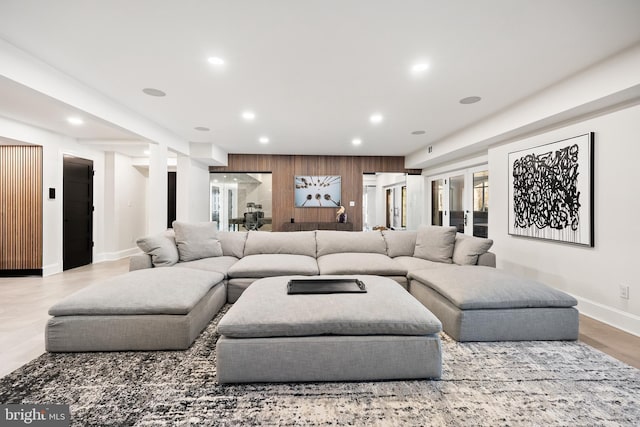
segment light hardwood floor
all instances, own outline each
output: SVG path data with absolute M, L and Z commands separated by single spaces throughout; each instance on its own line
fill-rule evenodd
M 128 272 L 128 258 L 116 261 L 104 262 L 78 268 L 47 277 L 0 278 L 0 377 L 6 375 L 44 352 L 44 329 L 49 316 L 47 312 L 49 307 L 64 297 L 93 282 Z M 585 316 L 580 315 L 580 340 L 628 364 L 640 368 L 640 337 L 627 333 Z

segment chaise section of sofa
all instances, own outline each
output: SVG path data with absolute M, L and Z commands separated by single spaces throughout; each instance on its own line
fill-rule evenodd
M 226 302 L 226 289 L 222 274 L 179 268 L 156 268 L 134 271 L 86 287 L 64 299 L 50 308 L 49 314 L 53 316 L 48 322 L 45 331 L 46 350 L 52 352 L 118 351 L 141 350 L 171 350 L 188 348 L 219 310 Z

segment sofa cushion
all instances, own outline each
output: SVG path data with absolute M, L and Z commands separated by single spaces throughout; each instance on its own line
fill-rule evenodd
M 246 242 L 243 256 L 261 254 L 283 254 L 302 255 L 312 257 L 316 256 L 315 231 L 283 232 L 271 232 L 249 231 Z
M 174 267 L 158 269 L 147 269 L 130 272 L 87 287 L 71 295 L 49 308 L 49 314 L 53 316 L 78 315 L 131 315 L 172 314 L 183 315 L 189 313 L 208 291 L 223 280 L 223 274 Z
M 227 273 L 231 266 L 238 262 L 238 258 L 230 256 L 223 256 L 217 257 L 212 257 L 186 262 L 182 262 L 177 265 L 181 268 L 190 268 L 200 270 L 218 272 L 228 277 Z
M 186 262 L 209 257 L 222 256 L 223 252 L 220 242 L 216 237 L 217 231 L 217 223 L 213 222 L 185 223 L 187 222 L 174 221 L 173 224 L 177 246 L 180 257 L 180 261 Z
M 456 227 L 426 226 L 420 226 L 417 233 L 416 244 L 413 256 L 432 261 L 448 263 L 452 263 L 452 259 L 457 229 Z
M 478 257 L 483 254 L 484 254 L 490 249 L 493 244 L 493 240 L 484 238 L 480 238 L 457 233 L 456 236 L 452 259 L 455 264 L 462 265 L 476 265 L 478 262 Z
M 452 266 L 449 268 L 413 271 L 409 274 L 409 278 L 420 282 L 436 291 L 456 306 L 462 310 L 479 309 L 535 308 L 544 307 L 571 307 L 577 305 L 577 300 L 564 292 L 555 289 L 536 281 L 517 276 L 509 272 L 490 267 L 476 266 Z
M 325 255 L 318 257 L 317 262 L 320 274 L 324 275 L 329 274 L 365 274 L 385 276 L 405 276 L 408 272 L 403 266 L 386 255 L 377 253 L 356 253 L 349 252 L 345 253 L 334 253 Z
M 179 254 L 173 234 L 162 233 L 157 235 L 140 238 L 136 241 L 137 246 L 148 255 L 150 255 L 154 267 L 158 267 L 171 266 L 177 263 L 179 259 Z
M 383 230 L 382 232 L 387 248 L 387 255 L 393 258 L 401 256 L 413 256 L 416 244 L 417 232 L 415 231 L 405 231 Z
M 319 275 L 318 265 L 315 258 L 304 255 L 282 254 L 257 254 L 245 256 L 229 268 L 228 275 L 231 278 L 259 278 L 293 274 L 306 275 Z
M 275 277 L 258 280 L 251 285 L 218 324 L 218 332 L 224 336 L 240 338 L 286 336 L 341 335 L 426 335 L 438 333 L 441 329 L 441 322 L 412 296 L 390 279 L 374 276 L 358 276 L 366 285 L 368 292 L 356 294 L 287 295 L 287 283 L 293 277 Z
M 386 243 L 380 231 L 366 232 L 334 231 L 323 230 L 321 231 L 316 231 L 317 255 L 319 257 L 325 255 L 336 253 L 345 253 L 349 252 L 360 253 L 371 253 L 386 254 Z
M 220 242 L 222 247 L 223 255 L 238 258 L 242 258 L 244 253 L 244 249 L 248 233 L 245 231 L 242 232 L 218 231 L 215 236 Z
M 394 261 L 402 265 L 409 273 L 415 270 L 431 269 L 438 268 L 445 268 L 450 267 L 454 264 L 448 264 L 440 262 L 436 262 L 410 256 L 402 256 L 393 258 Z

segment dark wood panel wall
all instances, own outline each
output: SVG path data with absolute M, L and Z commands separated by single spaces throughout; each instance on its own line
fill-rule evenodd
M 342 179 L 342 203 L 345 207 L 349 222 L 354 223 L 354 230 L 362 230 L 362 200 L 363 182 L 362 177 L 364 173 L 385 172 L 402 172 L 419 174 L 422 170 L 408 170 L 404 168 L 404 157 L 396 156 L 314 156 L 292 155 L 261 155 L 229 154 L 227 167 L 210 167 L 210 172 L 272 172 L 272 207 L 273 231 L 281 231 L 284 223 L 294 218 L 296 222 L 333 222 L 336 218 L 336 208 L 294 208 L 294 176 L 299 175 L 340 175 Z M 349 206 L 350 201 L 356 202 L 354 207 Z
M 42 204 L 43 200 L 42 187 L 42 147 L 36 146 L 0 146 L 0 270 L 11 271 L 33 271 L 42 269 Z

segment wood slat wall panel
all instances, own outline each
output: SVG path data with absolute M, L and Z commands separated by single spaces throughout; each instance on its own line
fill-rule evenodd
M 0 270 L 37 270 L 42 268 L 42 147 L 36 146 L 0 146 Z
M 259 155 L 229 154 L 227 167 L 210 167 L 210 172 L 272 172 L 272 207 L 273 231 L 281 231 L 284 223 L 289 222 L 292 217 L 298 222 L 335 222 L 336 209 L 328 208 L 294 208 L 294 176 L 299 175 L 340 175 L 342 179 L 342 202 L 345 207 L 349 222 L 354 223 L 354 230 L 362 230 L 362 173 L 385 172 L 400 172 L 419 174 L 422 170 L 409 170 L 404 168 L 404 157 L 372 156 L 313 156 L 291 155 Z M 355 201 L 357 206 L 349 207 L 349 201 Z

